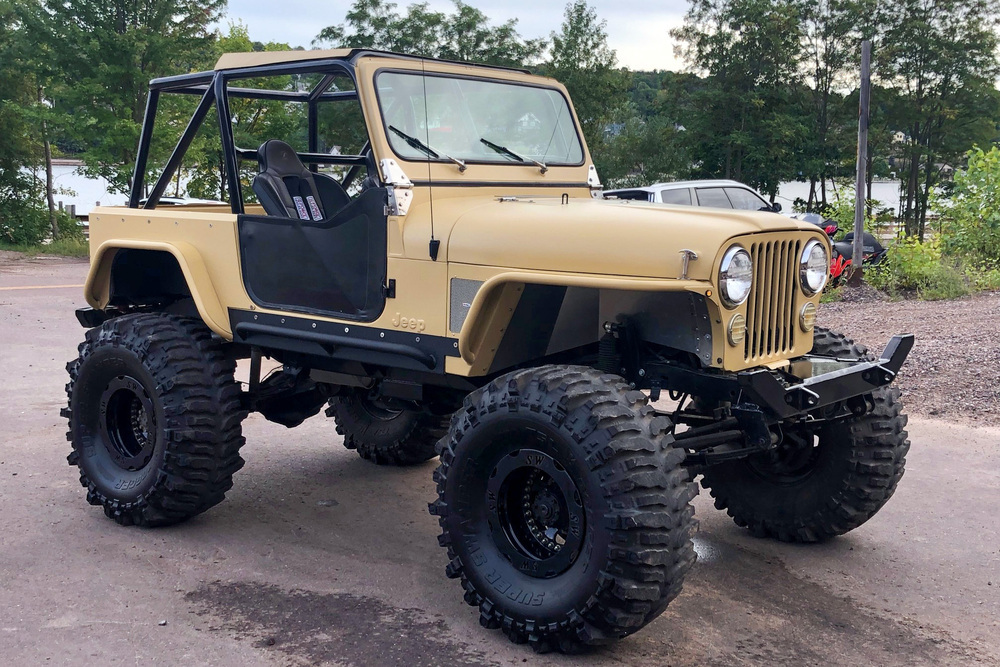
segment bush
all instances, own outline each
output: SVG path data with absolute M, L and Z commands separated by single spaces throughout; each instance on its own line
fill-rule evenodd
M 933 204 L 941 215 L 941 226 L 945 253 L 963 258 L 986 270 L 1000 268 L 1000 148 L 994 146 L 988 152 L 976 147 L 967 154 L 967 168 L 955 173 L 953 186 L 949 197 L 936 196 Z
M 974 289 L 980 291 L 993 291 L 1000 290 L 1000 268 L 992 267 L 987 264 L 970 264 L 965 267 L 965 272 L 969 279 Z
M 961 269 L 942 253 L 941 243 L 937 239 L 922 243 L 914 239 L 905 239 L 890 245 L 885 261 L 879 266 L 866 270 L 866 280 L 874 287 L 897 296 L 908 292 L 915 293 L 919 298 L 933 300 L 953 298 L 966 295 L 970 292 L 969 284 Z
M 48 208 L 24 204 L 20 202 L 5 202 L 6 205 L 0 205 L 0 242 L 13 246 L 24 247 L 37 246 L 52 238 Z M 85 240 L 84 230 L 77 220 L 64 211 L 57 211 L 57 218 L 60 240 L 74 241 L 78 245 Z
M 60 240 L 64 240 L 85 241 L 84 228 L 76 218 L 63 211 L 57 212 L 57 225 L 59 230 Z
M 28 246 L 40 244 L 48 235 L 50 230 L 47 211 L 26 204 L 20 201 L 8 201 L 0 202 L 0 240 L 7 243 L 18 246 Z

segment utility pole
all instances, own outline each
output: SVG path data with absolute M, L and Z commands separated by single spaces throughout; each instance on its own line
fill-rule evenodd
M 871 41 L 865 39 L 862 43 L 860 92 L 856 180 L 855 214 L 851 269 L 848 285 L 852 287 L 860 287 L 863 279 L 863 241 L 866 200 L 866 179 L 870 98 L 870 75 Z

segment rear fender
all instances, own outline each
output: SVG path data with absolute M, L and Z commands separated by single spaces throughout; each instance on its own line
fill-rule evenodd
M 112 268 L 116 254 L 121 250 L 130 249 L 156 251 L 170 254 L 176 260 L 201 318 L 210 329 L 227 340 L 232 340 L 232 335 L 227 314 L 221 303 L 201 255 L 195 247 L 185 242 L 166 243 L 160 242 L 120 240 L 110 240 L 101 244 L 92 254 L 91 268 L 86 281 L 84 291 L 86 300 L 93 308 L 101 310 L 107 307 L 111 298 L 111 286 Z

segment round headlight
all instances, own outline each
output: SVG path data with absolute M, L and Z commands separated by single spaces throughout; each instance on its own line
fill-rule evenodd
M 743 303 L 747 298 L 751 289 L 753 274 L 752 260 L 748 252 L 740 246 L 734 245 L 726 252 L 721 263 L 719 280 L 720 294 L 723 302 L 729 307 L 734 307 Z
M 821 291 L 825 285 L 829 274 L 829 258 L 824 244 L 817 240 L 811 240 L 804 247 L 800 260 L 800 281 L 802 290 L 808 295 L 812 296 Z

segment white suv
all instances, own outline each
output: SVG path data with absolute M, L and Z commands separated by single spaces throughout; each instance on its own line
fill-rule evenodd
M 777 213 L 781 211 L 781 204 L 776 202 L 772 205 L 764 197 L 748 186 L 733 180 L 696 180 L 654 184 L 644 187 L 604 191 L 604 197 L 611 198 L 635 200 L 677 205 L 685 205 L 744 210 L 765 210 Z

